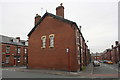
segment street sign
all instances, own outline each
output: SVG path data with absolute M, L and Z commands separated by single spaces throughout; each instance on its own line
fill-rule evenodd
M 66 52 L 69 53 L 69 48 L 68 49 L 67 47 Z

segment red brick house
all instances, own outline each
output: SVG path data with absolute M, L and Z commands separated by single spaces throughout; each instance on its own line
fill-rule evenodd
M 113 46 L 112 44 L 111 49 L 106 49 L 106 52 L 105 50 L 102 56 L 102 59 L 105 60 L 110 60 L 114 63 L 118 63 L 119 60 L 120 62 L 120 44 L 117 40 L 115 43 L 115 46 Z
M 97 53 L 92 53 L 91 55 L 92 61 L 97 60 L 99 61 L 103 59 L 100 57 L 104 54 L 100 53 L 96 52 Z
M 82 33 L 80 31 L 76 23 L 72 21 L 68 20 L 64 18 L 64 8 L 61 3 L 61 5 L 60 6 L 56 8 L 56 15 L 46 12 L 42 17 L 37 14 L 35 18 L 35 25 L 33 29 L 32 29 L 28 35 L 29 39 L 28 54 L 28 68 L 48 69 L 56 69 L 63 70 L 76 71 L 81 70 L 83 64 L 82 63 L 83 59 L 80 57 L 85 54 L 80 50 L 83 48 L 84 44 Z M 82 45 L 81 43 L 82 41 Z
M 11 37 L 7 37 L 7 36 L 0 35 L 1 40 L 1 44 L 0 45 L 2 46 L 2 50 L 1 48 L 2 52 L 1 50 L 2 56 L 1 54 L 2 58 L 2 66 L 23 66 L 27 64 L 27 56 L 28 58 L 27 54 L 28 48 L 27 41 L 23 40 L 20 40 L 20 37 L 15 38 Z

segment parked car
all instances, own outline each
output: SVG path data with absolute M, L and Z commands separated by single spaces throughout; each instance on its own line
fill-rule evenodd
M 107 64 L 113 64 L 113 62 L 111 61 L 106 61 Z
M 103 63 L 103 60 L 98 61 L 101 63 Z
M 100 66 L 100 62 L 98 61 L 93 61 L 93 66 L 95 67 L 96 66 Z
M 103 63 L 112 64 L 113 64 L 113 62 L 109 60 L 103 60 Z
M 105 63 L 109 60 L 103 60 L 103 63 Z

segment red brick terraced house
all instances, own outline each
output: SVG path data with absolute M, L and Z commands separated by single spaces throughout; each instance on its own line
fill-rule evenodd
M 105 50 L 102 56 L 102 60 L 109 60 L 113 62 L 114 63 L 118 63 L 120 60 L 120 44 L 117 40 L 115 43 L 115 46 L 113 46 L 112 44 L 111 49 L 106 49 L 106 52 Z
M 104 54 L 102 53 L 95 52 L 97 53 L 92 53 L 91 55 L 92 61 L 97 60 L 98 61 L 102 60 L 101 56 Z
M 0 43 L 2 44 L 0 44 L 2 48 L 1 47 L 2 52 L 1 50 L 2 56 L 1 54 L 2 58 L 2 65 L 3 67 L 6 66 L 4 67 L 9 66 L 23 66 L 27 65 L 27 59 L 28 55 L 27 57 L 28 47 L 28 42 L 24 40 L 20 40 L 20 37 L 15 38 L 11 37 L 7 37 L 7 36 L 0 35 L 1 41 Z
M 37 14 L 35 18 L 35 25 L 33 29 L 32 29 L 28 35 L 29 38 L 28 43 L 29 41 L 28 52 L 28 68 L 39 69 L 56 69 L 61 70 L 76 71 L 81 70 L 85 63 L 84 61 L 85 61 L 83 57 L 87 57 L 84 55 L 87 54 L 89 55 L 91 53 L 85 53 L 85 52 L 88 48 L 85 45 L 85 41 L 83 36 L 80 30 L 75 22 L 68 20 L 64 18 L 64 8 L 61 3 L 61 5 L 56 8 L 56 15 L 46 12 L 41 18 L 41 16 Z M 88 60 L 87 58 L 86 61 Z M 86 47 L 87 49 L 85 49 Z

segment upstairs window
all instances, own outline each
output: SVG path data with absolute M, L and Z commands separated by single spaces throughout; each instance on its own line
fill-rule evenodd
M 49 35 L 50 43 L 49 47 L 54 47 L 54 34 L 50 34 L 52 35 Z
M 42 42 L 42 44 L 41 48 L 45 48 L 46 46 L 46 36 L 42 36 L 41 38 Z
M 80 40 L 79 35 L 80 37 L 79 32 L 77 29 L 76 34 L 76 44 L 80 45 L 78 44 L 80 44 Z
M 7 46 L 6 49 L 6 53 L 10 53 L 10 46 Z
M 18 48 L 17 52 L 20 53 L 20 48 Z
M 27 49 L 25 47 L 24 51 L 25 55 L 27 53 Z

